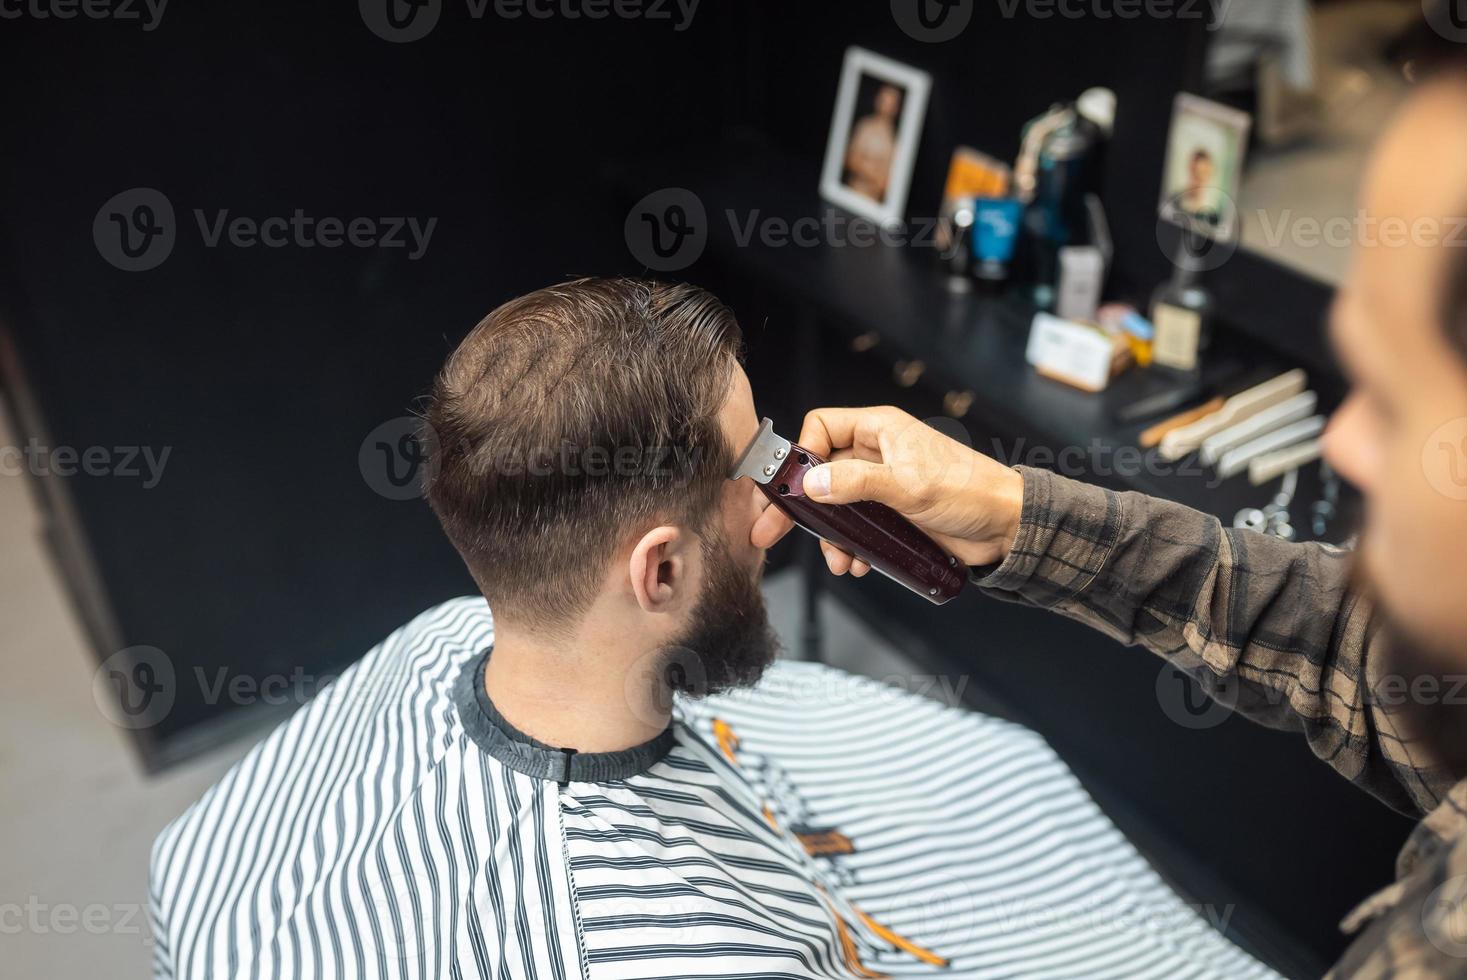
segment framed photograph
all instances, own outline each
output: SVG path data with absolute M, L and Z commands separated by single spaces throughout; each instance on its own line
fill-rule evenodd
M 1219 241 L 1232 241 L 1238 233 L 1237 203 L 1251 118 L 1248 114 L 1183 92 L 1175 100 L 1162 185 L 1161 216 L 1168 221 Z
M 820 191 L 825 200 L 886 226 L 901 224 L 931 82 L 931 75 L 856 46 L 846 51 L 822 172 Z

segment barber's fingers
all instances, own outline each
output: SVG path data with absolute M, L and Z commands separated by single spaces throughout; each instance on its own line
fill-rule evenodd
M 795 526 L 789 517 L 776 507 L 770 506 L 756 520 L 751 531 L 751 542 L 756 548 L 766 549 L 771 547 L 785 536 Z M 851 556 L 822 539 L 819 543 L 828 566 L 832 572 L 839 575 L 848 572 L 856 577 L 864 576 L 870 569 L 870 565 L 862 560 L 853 560 Z
M 777 507 L 767 506 L 753 524 L 751 531 L 751 542 L 755 548 L 768 549 L 784 537 L 794 526 L 792 520 Z
M 871 566 L 864 560 L 854 559 L 851 555 L 832 544 L 822 539 L 819 544 L 826 562 L 831 572 L 837 575 L 842 575 L 848 572 L 855 577 L 861 577 L 868 573 Z
M 878 406 L 855 408 L 827 408 L 815 409 L 806 415 L 798 442 L 802 446 L 824 457 L 829 457 L 834 450 L 846 448 L 860 448 L 879 453 L 882 443 L 882 436 L 898 433 L 917 420 L 909 414 L 892 406 Z
M 882 462 L 882 455 L 880 449 L 861 446 L 834 450 L 827 458 L 831 461 L 845 459 L 861 459 L 877 463 Z
M 846 459 L 831 462 L 811 469 L 804 477 L 803 486 L 805 492 L 810 498 L 822 503 L 839 504 L 868 500 L 882 503 L 904 513 L 914 510 L 918 505 L 912 494 L 895 476 L 890 466 L 861 459 Z

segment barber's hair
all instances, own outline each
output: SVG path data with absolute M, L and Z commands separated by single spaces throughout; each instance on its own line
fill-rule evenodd
M 1467 88 L 1467 43 L 1445 35 L 1439 25 L 1456 24 L 1457 18 L 1451 8 L 1458 0 L 1429 0 L 1425 17 L 1419 21 L 1414 32 L 1397 45 L 1407 78 L 1418 84 L 1442 76 L 1455 77 Z M 1467 249 L 1457 247 L 1449 262 L 1448 276 L 1439 306 L 1442 323 L 1448 342 L 1458 355 L 1467 361 Z M 1463 100 L 1464 119 L 1467 119 L 1467 99 Z
M 449 358 L 434 385 L 425 411 L 426 497 L 499 620 L 563 636 L 580 619 L 595 596 L 615 550 L 658 523 L 677 523 L 700 534 L 714 513 L 737 447 L 728 446 L 719 415 L 742 355 L 742 332 L 729 308 L 700 288 L 624 278 L 586 278 L 542 289 L 506 302 L 478 323 Z

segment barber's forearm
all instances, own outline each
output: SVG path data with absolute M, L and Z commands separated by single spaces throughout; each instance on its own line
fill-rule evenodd
M 1315 753 L 1351 780 L 1401 810 L 1430 808 L 1454 779 L 1417 744 L 1402 745 L 1390 714 L 1366 690 L 1382 674 L 1369 605 L 1351 590 L 1348 555 L 1320 545 L 1296 545 L 1247 531 L 1224 529 L 1215 518 L 1177 504 L 1139 494 L 1110 492 L 1030 468 L 1011 469 L 938 432 L 898 408 L 820 408 L 807 416 L 799 444 L 832 460 L 805 475 L 804 492 L 822 504 L 874 500 L 896 509 L 970 567 L 998 561 L 997 568 L 974 569 L 977 585 L 996 596 L 1045 607 L 1094 626 L 1124 643 L 1143 645 L 1191 674 L 1255 721 L 1304 731 Z M 789 527 L 789 520 L 770 507 L 750 537 L 764 548 Z M 832 572 L 861 571 L 851 556 L 822 541 Z
M 1126 644 L 1138 644 L 1174 662 L 1246 716 L 1275 727 L 1304 730 L 1316 753 L 1353 781 L 1404 811 L 1420 807 L 1436 789 L 1409 765 L 1390 736 L 1392 723 L 1367 701 L 1370 605 L 1352 590 L 1347 553 L 1316 544 L 1293 544 L 1252 532 L 1224 529 L 1218 519 L 1178 504 L 1139 494 L 1107 491 L 1039 470 L 1020 468 L 1024 479 L 1023 513 L 1013 547 L 1001 565 L 977 582 L 990 593 L 1047 608 L 1088 624 Z
M 1216 672 L 1232 670 L 1244 659 L 1272 660 L 1265 651 L 1248 649 L 1264 639 L 1283 640 L 1300 655 L 1334 649 L 1341 657 L 1359 653 L 1360 644 L 1343 643 L 1337 621 L 1347 613 L 1348 567 L 1344 554 L 1245 532 L 1225 531 L 1216 518 L 1175 503 L 1137 493 L 1117 493 L 1036 469 L 1020 467 L 1024 482 L 1023 512 L 1013 546 L 1004 561 L 976 584 L 1085 621 L 1125 644 L 1139 644 L 1167 657 L 1191 649 Z

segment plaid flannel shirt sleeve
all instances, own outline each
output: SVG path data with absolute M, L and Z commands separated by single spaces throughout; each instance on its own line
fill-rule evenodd
M 1435 807 L 1456 780 L 1430 759 L 1421 743 L 1402 739 L 1386 698 L 1371 697 L 1383 678 L 1381 643 L 1370 603 L 1351 587 L 1350 553 L 1324 545 L 1290 543 L 1250 531 L 1224 529 L 1218 519 L 1174 503 L 1140 494 L 1112 492 L 1029 467 L 1018 467 L 1024 478 L 1024 508 L 1015 544 L 1001 565 L 975 580 L 990 595 L 1053 610 L 1087 624 L 1125 644 L 1143 646 L 1193 675 L 1208 693 L 1262 724 L 1303 733 L 1316 755 L 1354 783 L 1406 814 L 1419 815 Z

